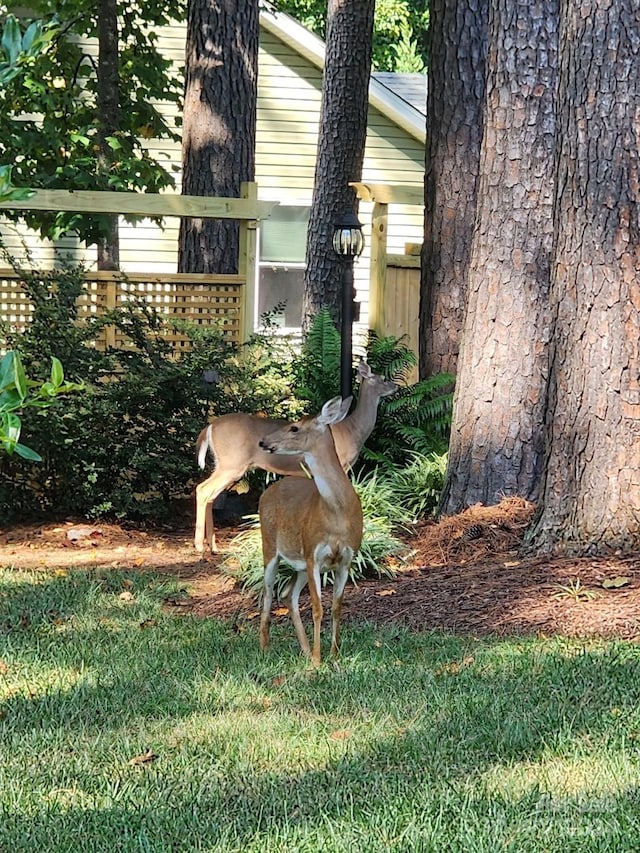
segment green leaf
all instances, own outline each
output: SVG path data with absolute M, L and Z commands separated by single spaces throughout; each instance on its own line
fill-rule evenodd
M 2 423 L 0 435 L 3 441 L 13 446 L 18 442 L 21 431 L 21 422 L 19 417 L 12 413 L 2 413 Z
M 10 388 L 2 391 L 0 394 L 0 414 L 14 411 L 22 407 L 24 400 L 19 394 L 15 388 Z
M 60 388 L 64 381 L 64 372 L 63 367 L 59 359 L 55 357 L 52 357 L 51 377 L 51 381 L 56 388 Z
M 22 38 L 22 50 L 29 53 L 35 41 L 40 40 L 42 33 L 42 21 L 36 20 L 31 23 L 27 28 Z
M 22 37 L 19 25 L 17 19 L 14 15 L 9 15 L 6 19 L 1 41 L 2 48 L 3 48 L 7 57 L 9 64 L 13 66 L 16 62 L 22 51 Z
M 42 458 L 40 454 L 24 445 L 16 444 L 15 448 L 15 452 L 20 456 L 25 459 L 32 461 L 41 462 Z
M 25 400 L 27 393 L 27 380 L 18 351 L 10 350 L 4 356 L 0 365 L 0 392 L 10 391 L 15 389 L 21 400 Z

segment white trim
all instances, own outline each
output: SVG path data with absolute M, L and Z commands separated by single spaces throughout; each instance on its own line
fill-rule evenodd
M 293 18 L 285 13 L 263 8 L 260 12 L 260 24 L 270 33 L 311 62 L 318 68 L 323 69 L 325 57 L 325 44 L 323 40 L 308 30 Z M 369 92 L 369 102 L 374 107 L 424 145 L 426 139 L 426 125 L 425 116 L 386 86 L 370 77 Z

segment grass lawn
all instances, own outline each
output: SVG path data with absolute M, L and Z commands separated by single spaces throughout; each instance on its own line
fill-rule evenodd
M 165 577 L 100 570 L 35 574 L 0 569 L 0 849 L 1 853 L 77 851 L 194 851 L 372 853 L 387 851 L 605 853 L 640 851 L 640 648 L 633 643 L 555 639 L 470 639 L 345 624 L 341 662 L 312 671 L 300 657 L 292 625 L 274 626 L 269 654 L 259 652 L 255 622 L 245 627 L 164 612 L 161 603 L 170 591 Z

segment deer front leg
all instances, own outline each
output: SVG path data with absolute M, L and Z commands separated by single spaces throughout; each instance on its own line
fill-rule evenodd
M 277 552 L 267 563 L 265 567 L 263 594 L 263 601 L 260 625 L 260 645 L 263 651 L 269 647 L 269 638 L 271 615 L 271 609 L 273 598 L 273 594 L 275 581 L 279 559 Z

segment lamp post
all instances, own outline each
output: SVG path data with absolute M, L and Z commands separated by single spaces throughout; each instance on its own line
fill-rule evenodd
M 353 212 L 347 212 L 336 221 L 332 242 L 334 250 L 343 262 L 341 328 L 341 375 L 340 392 L 343 399 L 352 395 L 352 326 L 354 318 L 355 293 L 354 284 L 353 266 L 355 259 L 362 253 L 364 246 L 364 240 L 362 232 L 362 226 Z

